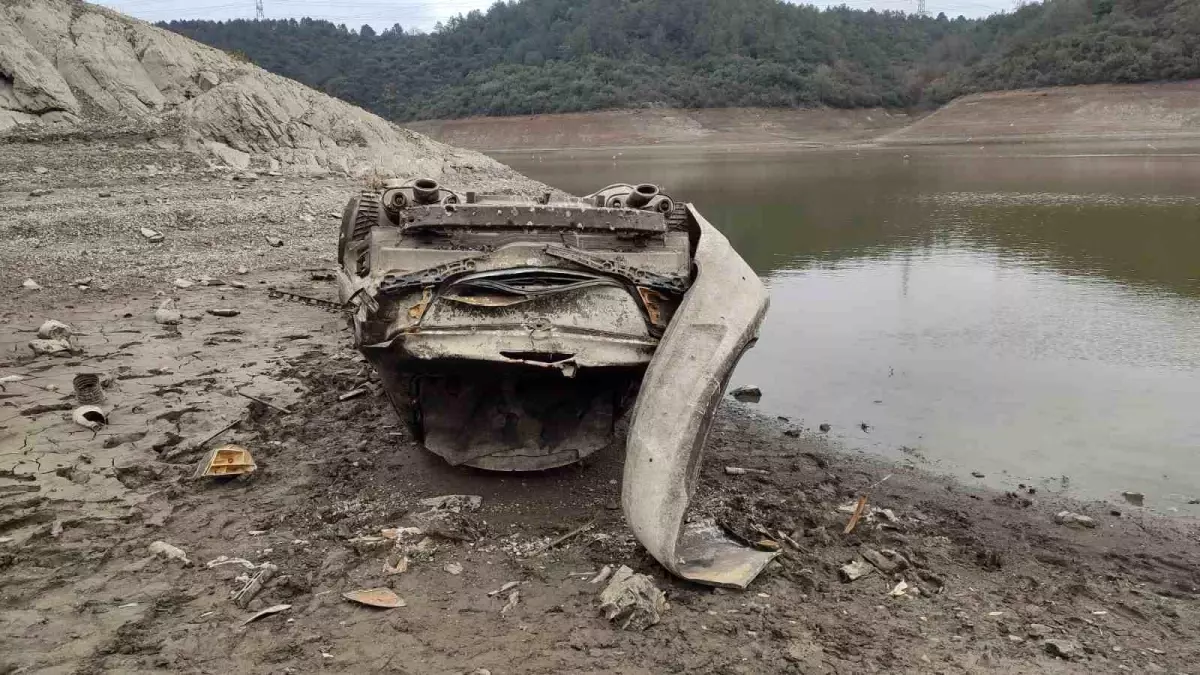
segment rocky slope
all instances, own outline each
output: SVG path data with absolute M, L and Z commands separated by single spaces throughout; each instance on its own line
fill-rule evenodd
M 541 188 L 482 155 L 451 148 L 394 125 L 372 114 L 178 35 L 78 0 L 0 0 L 0 138 L 9 141 L 66 137 L 90 139 L 119 137 L 149 140 L 156 147 L 185 149 L 234 168 L 319 173 L 429 175 L 450 182 L 487 183 L 490 189 L 537 190 Z

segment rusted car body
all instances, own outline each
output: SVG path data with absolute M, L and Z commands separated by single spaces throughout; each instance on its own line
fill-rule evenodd
M 633 531 L 663 565 L 683 577 L 714 585 L 745 586 L 775 554 L 747 549 L 729 540 L 712 525 L 684 522 L 710 423 L 733 367 L 754 338 L 767 306 L 767 294 L 758 277 L 693 207 L 675 202 L 653 185 L 614 185 L 582 198 L 543 195 L 536 199 L 448 191 L 429 179 L 390 182 L 352 199 L 345 210 L 339 246 L 341 300 L 353 309 L 355 343 L 377 370 L 392 403 L 420 443 L 452 464 L 502 471 L 540 470 L 573 463 L 615 442 L 619 420 L 631 411 L 622 502 Z

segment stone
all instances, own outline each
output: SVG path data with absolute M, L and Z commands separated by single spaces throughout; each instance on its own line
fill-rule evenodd
M 266 242 L 272 247 L 278 248 L 284 246 L 284 241 L 277 237 L 267 235 L 265 238 Z
M 1082 655 L 1082 648 L 1076 643 L 1070 640 L 1053 639 L 1045 641 L 1043 647 L 1048 654 L 1057 658 L 1068 660 L 1079 659 Z
M 1052 628 L 1043 624 L 1034 623 L 1028 625 L 1026 628 L 1026 633 L 1031 637 L 1038 639 L 1043 639 L 1048 637 L 1054 633 Z
M 839 576 L 844 583 L 849 583 L 870 575 L 875 572 L 875 567 L 862 560 L 857 559 L 842 566 L 839 570 Z
M 194 284 L 192 281 L 180 278 L 181 279 L 177 279 L 173 282 L 175 287 L 183 289 L 191 288 Z
M 33 169 L 35 174 L 43 175 L 49 173 L 49 169 L 40 166 Z
M 58 339 L 38 339 L 30 341 L 29 345 L 30 349 L 37 355 L 56 355 L 69 354 L 73 351 L 73 347 L 68 340 Z
M 759 387 L 751 385 L 737 387 L 729 394 L 736 399 L 743 402 L 758 402 L 762 396 L 762 392 Z
M 221 82 L 220 77 L 211 71 L 205 70 L 197 74 L 197 84 L 202 92 L 206 92 L 218 86 Z
M 868 562 L 880 571 L 886 574 L 890 574 L 905 569 L 909 566 L 908 560 L 896 551 L 888 550 L 881 552 L 864 545 L 859 548 L 860 555 Z
M 1144 506 L 1145 494 L 1138 492 L 1127 491 L 1122 493 L 1122 496 L 1129 504 L 1140 507 Z
M 1096 521 L 1091 517 L 1067 511 L 1062 511 L 1055 515 L 1055 522 L 1059 524 L 1080 529 L 1088 529 L 1096 527 Z
M 173 301 L 168 299 L 164 301 L 154 313 L 155 322 L 161 325 L 179 325 L 182 321 L 182 314 L 177 310 Z
M 37 337 L 46 340 L 67 340 L 73 333 L 73 329 L 68 325 L 56 320 L 46 320 L 39 328 L 37 332 Z
M 636 574 L 629 567 L 622 565 L 614 574 L 606 588 L 600 593 L 600 610 L 608 620 L 623 630 L 645 630 L 661 621 L 661 616 L 668 608 L 665 595 L 654 583 L 651 577 L 643 574 Z
M 213 316 L 228 318 L 236 317 L 240 314 L 239 310 L 227 308 L 218 308 L 216 309 L 208 309 L 207 313 Z
M 152 243 L 158 243 L 163 241 L 165 237 L 162 233 L 150 228 L 142 227 L 139 231 L 142 237 Z
M 31 290 L 36 291 L 42 289 L 41 285 L 32 279 L 27 279 L 22 283 L 22 287 L 27 290 Z
M 53 190 L 49 189 L 36 189 L 29 192 L 29 197 L 41 197 L 49 195 L 53 193 Z

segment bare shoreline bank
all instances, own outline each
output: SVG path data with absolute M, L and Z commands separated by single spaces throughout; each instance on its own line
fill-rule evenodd
M 814 149 L 828 148 L 1070 143 L 1116 143 L 1141 141 L 1200 142 L 1200 81 L 1135 85 L 1098 85 L 987 93 L 963 97 L 929 114 L 881 109 L 844 110 L 825 108 L 801 109 L 637 109 L 496 118 L 474 118 L 412 122 L 405 126 L 443 142 L 482 151 L 621 150 L 632 148 L 733 148 L 778 147 Z

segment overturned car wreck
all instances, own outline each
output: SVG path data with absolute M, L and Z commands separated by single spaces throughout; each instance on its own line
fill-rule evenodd
M 527 198 L 452 192 L 427 179 L 391 182 L 353 198 L 345 210 L 339 244 L 341 301 L 352 308 L 355 343 L 377 370 L 389 397 L 417 440 L 452 464 L 499 471 L 541 470 L 573 463 L 613 443 L 620 419 L 631 411 L 622 498 L 625 514 L 638 539 L 664 566 L 683 578 L 714 585 L 745 587 L 776 554 L 736 544 L 710 523 L 685 521 L 711 420 L 734 366 L 755 337 L 768 303 L 762 283 L 722 236 L 692 206 L 677 203 L 653 185 L 614 185 L 582 198 Z

